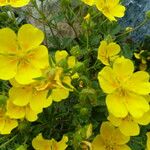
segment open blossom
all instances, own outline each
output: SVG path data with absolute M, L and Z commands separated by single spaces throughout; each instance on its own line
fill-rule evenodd
M 146 72 L 142 71 L 138 71 L 134 73 L 134 66 L 132 61 L 123 57 L 119 58 L 117 58 L 113 64 L 112 68 L 108 66 L 104 67 L 98 74 L 98 78 L 100 85 L 104 92 L 108 94 L 106 97 L 106 104 L 109 112 L 115 116 L 115 117 L 119 117 L 123 118 L 127 116 L 129 112 L 134 118 L 141 118 L 143 114 L 149 110 L 149 106 L 148 102 L 145 98 L 144 95 L 148 95 L 150 93 L 150 89 L 149 74 Z
M 67 148 L 67 144 L 66 144 L 68 141 L 68 137 L 66 136 L 62 136 L 64 137 L 60 140 L 62 141 L 57 142 L 55 139 L 47 140 L 49 139 L 44 139 L 41 133 L 35 137 L 32 142 L 32 145 L 35 150 L 65 150 Z
M 14 78 L 18 83 L 23 84 L 28 84 L 34 81 L 33 79 L 41 76 L 42 72 L 41 69 L 43 69 L 49 65 L 48 55 L 48 51 L 46 47 L 44 45 L 40 45 L 44 39 L 44 35 L 42 31 L 33 26 L 29 24 L 24 24 L 19 30 L 17 36 L 14 31 L 9 28 L 6 28 L 0 29 L 0 75 L 0 79 L 7 80 Z
M 12 130 L 18 126 L 18 121 L 14 119 L 9 118 L 1 108 L 0 111 L 0 134 L 10 134 Z
M 21 7 L 26 5 L 31 1 L 29 0 L 0 0 L 0 6 L 11 5 L 13 7 Z
M 115 16 L 116 17 L 120 18 L 124 16 L 125 9 L 126 8 L 119 3 L 120 0 L 96 0 L 96 1 L 95 3 L 98 9 L 111 21 L 116 21 L 116 20 Z
M 98 59 L 105 65 L 110 65 L 111 62 L 116 58 L 117 58 L 117 54 L 119 53 L 121 49 L 119 45 L 113 42 L 109 43 L 106 43 L 108 42 L 104 40 L 102 41 L 101 41 L 98 51 Z
M 125 144 L 130 140 L 130 137 L 128 136 L 123 135 L 118 128 L 116 128 L 109 122 L 103 122 L 100 129 L 100 134 L 95 137 L 92 143 L 92 150 L 131 150 L 130 147 Z
M 150 122 L 150 111 L 146 112 L 142 117 L 138 118 L 134 118 L 130 115 L 129 115 L 124 118 L 118 118 L 114 116 L 111 114 L 109 115 L 108 120 L 115 126 L 119 128 L 119 129 L 124 135 L 129 136 L 134 136 L 139 135 L 140 131 L 140 126 L 138 125 L 148 125 Z

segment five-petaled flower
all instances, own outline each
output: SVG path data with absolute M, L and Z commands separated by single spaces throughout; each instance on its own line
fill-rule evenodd
M 117 58 L 113 64 L 113 67 L 107 66 L 102 69 L 98 74 L 98 78 L 100 85 L 104 92 L 108 94 L 106 97 L 106 104 L 108 108 L 108 111 L 114 115 L 115 117 L 119 117 L 123 118 L 127 116 L 129 112 L 134 118 L 138 118 L 142 117 L 143 114 L 149 110 L 149 106 L 148 102 L 145 98 L 144 95 L 148 95 L 150 92 L 150 87 L 149 76 L 148 72 L 140 71 L 133 73 L 134 69 L 134 66 L 132 61 L 123 57 L 120 58 Z
M 68 142 L 68 138 L 67 136 L 63 136 L 61 140 L 61 141 L 58 142 L 54 139 L 48 140 L 49 139 L 44 139 L 41 133 L 39 134 L 33 139 L 32 144 L 33 148 L 36 150 L 65 150 L 68 146 L 66 143 Z
M 130 150 L 130 147 L 125 144 L 130 140 L 130 137 L 128 136 L 123 135 L 118 128 L 116 128 L 109 122 L 103 122 L 100 129 L 100 134 L 95 137 L 92 143 L 92 146 L 93 150 Z
M 120 0 L 96 0 L 96 1 L 95 3 L 98 9 L 111 21 L 116 21 L 116 20 L 115 16 L 116 17 L 120 18 L 124 16 L 125 8 L 125 7 L 120 4 L 119 3 Z
M 33 26 L 29 24 L 24 24 L 19 30 L 17 36 L 14 31 L 9 28 L 6 28 L 0 29 L 0 75 L 0 79 L 7 80 L 14 78 L 15 78 L 18 83 L 23 84 L 28 84 L 35 81 L 33 79 L 41 76 L 42 72 L 41 69 L 43 69 L 49 65 L 48 55 L 48 51 L 46 47 L 44 45 L 40 45 L 44 39 L 44 35 L 42 31 Z

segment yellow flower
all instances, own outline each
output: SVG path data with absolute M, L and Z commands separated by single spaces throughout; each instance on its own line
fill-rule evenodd
M 60 100 L 65 99 L 69 96 L 69 92 L 72 91 L 73 91 L 73 86 L 71 84 L 71 78 L 68 76 L 63 75 L 63 69 L 60 67 L 56 67 L 55 77 L 54 79 L 55 83 L 54 87 L 56 87 L 52 89 L 51 94 L 49 98 L 50 99 L 51 99 L 57 102 L 62 101 Z
M 96 2 L 95 2 L 98 9 L 111 21 L 116 21 L 116 20 L 115 16 L 116 17 L 120 18 L 124 16 L 125 8 L 125 7 L 119 4 L 119 1 L 121 0 L 96 0 Z
M 11 5 L 13 7 L 20 7 L 24 6 L 28 4 L 30 0 L 0 0 L 0 6 Z
M 100 134 L 95 137 L 92 143 L 92 146 L 93 150 L 112 150 L 110 149 L 119 150 L 130 150 L 130 146 L 129 148 L 126 144 L 129 140 L 130 139 L 129 137 L 122 134 L 119 129 L 114 127 L 110 122 L 103 122 L 100 129 Z
M 62 60 L 67 58 L 68 54 L 65 50 L 57 50 L 55 54 L 55 59 L 56 63 L 58 63 Z
M 14 105 L 10 99 L 7 101 L 7 108 L 6 115 L 13 119 L 21 119 L 25 118 L 29 121 L 32 122 L 37 120 L 38 118 L 38 116 L 37 116 L 39 112 L 37 112 L 33 110 L 32 109 L 29 105 L 24 106 L 20 106 Z
M 35 150 L 65 150 L 67 148 L 67 144 L 66 143 L 68 142 L 68 138 L 67 136 L 63 136 L 62 140 L 58 142 L 53 139 L 49 140 L 48 139 L 44 139 L 41 133 L 35 137 L 32 142 L 32 145 Z
M 111 114 L 109 115 L 108 119 L 114 126 L 119 127 L 119 129 L 124 135 L 129 136 L 134 136 L 139 135 L 140 131 L 140 129 L 139 125 L 146 125 L 150 123 L 150 111 L 149 111 L 142 116 L 142 117 L 137 119 L 132 117 L 131 115 L 126 116 L 125 118 L 117 118 Z
M 9 28 L 6 28 L 0 29 L 0 75 L 0 79 L 7 80 L 11 79 L 15 77 L 16 81 L 21 84 L 28 84 L 34 81 L 33 79 L 38 77 L 42 75 L 41 69 L 43 69 L 49 65 L 48 55 L 48 51 L 46 47 L 42 45 L 40 45 L 44 39 L 44 35 L 42 31 L 33 26 L 29 24 L 25 24 L 19 29 L 18 34 L 17 36 L 14 31 Z
M 98 59 L 105 65 L 109 65 L 110 63 L 111 62 L 116 58 L 118 53 L 119 53 L 121 49 L 119 45 L 113 42 L 112 42 L 108 44 L 107 41 L 101 41 L 101 43 L 98 50 Z
M 146 136 L 147 134 L 147 149 L 145 150 L 150 150 L 150 132 L 147 132 Z
M 18 126 L 18 124 L 17 120 L 13 119 L 11 119 L 7 116 L 6 115 L 1 109 L 0 111 L 0 134 L 10 134 L 12 130 Z
M 51 105 L 52 101 L 48 100 L 47 97 L 48 90 L 41 91 L 37 91 L 34 87 L 35 86 L 31 85 L 27 86 L 17 87 L 12 87 L 9 91 L 9 98 L 11 99 L 12 103 L 18 106 L 24 106 L 29 105 L 33 111 L 38 112 L 38 113 L 42 112 L 43 108 L 47 107 Z
M 82 0 L 84 3 L 91 6 L 95 4 L 95 0 Z
M 104 92 L 108 94 L 106 98 L 106 104 L 109 112 L 115 116 L 115 117 L 119 117 L 123 118 L 127 116 L 129 112 L 134 118 L 138 118 L 142 117 L 143 114 L 149 110 L 149 106 L 148 102 L 145 98 L 144 95 L 148 95 L 150 92 L 150 88 L 149 75 L 148 73 L 144 71 L 140 71 L 133 73 L 134 69 L 134 66 L 132 61 L 128 59 L 122 57 L 117 59 L 116 59 L 114 63 L 113 64 L 113 68 L 112 68 L 108 66 L 104 67 L 98 74 L 98 78 L 100 85 Z

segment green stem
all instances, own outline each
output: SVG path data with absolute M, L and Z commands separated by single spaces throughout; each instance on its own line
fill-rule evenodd
M 147 22 L 146 18 L 144 21 L 133 29 L 124 33 L 123 33 L 119 35 L 115 37 L 117 38 L 123 36 L 127 34 L 135 31 L 147 23 Z
M 0 149 L 4 147 L 14 140 L 17 136 L 16 134 L 15 136 L 10 139 L 6 142 L 1 145 L 0 144 Z

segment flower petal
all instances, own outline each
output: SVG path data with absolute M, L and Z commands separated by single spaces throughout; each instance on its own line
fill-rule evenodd
M 92 149 L 95 150 L 106 150 L 105 147 L 102 137 L 99 135 L 97 135 L 94 139 L 92 143 Z
M 31 51 L 30 51 L 26 57 L 27 57 L 31 64 L 37 68 L 43 69 L 47 67 L 48 65 L 49 67 L 48 49 L 43 45 L 41 45 L 39 46 Z
M 132 91 L 138 94 L 145 95 L 149 94 L 150 93 L 150 89 L 149 74 L 147 72 L 141 71 L 137 71 L 139 72 L 134 73 L 130 79 L 127 84 L 127 88 L 131 91 Z
M 131 148 L 127 145 L 121 145 L 117 147 L 116 150 L 131 150 Z
M 149 110 L 149 105 L 145 98 L 143 96 L 137 95 L 133 93 L 128 93 L 125 98 L 125 103 L 127 108 L 129 112 L 134 118 L 138 118 L 143 117 L 141 116 Z
M 35 68 L 32 64 L 25 62 L 21 62 L 18 67 L 17 73 L 15 77 L 16 81 L 21 84 L 27 84 L 31 83 L 35 81 L 34 78 L 40 77 L 42 74 L 40 69 Z
M 60 140 L 57 144 L 59 150 L 64 150 L 69 146 L 66 144 L 68 141 L 68 137 L 67 136 L 63 136 L 61 140 L 61 142 Z
M 69 90 L 67 90 L 63 88 L 56 88 L 52 90 L 51 96 L 54 101 L 58 102 L 62 100 L 67 98 L 69 95 Z
M 18 40 L 21 48 L 25 51 L 31 50 L 31 49 L 35 48 L 41 44 L 44 39 L 44 33 L 39 29 L 35 27 L 30 24 L 26 24 L 24 25 L 19 29 L 18 34 Z
M 31 1 L 29 0 L 21 0 L 13 1 L 15 0 L 10 0 L 10 3 L 9 4 L 13 7 L 21 7 L 26 5 Z
M 32 90 L 31 88 L 27 88 L 23 87 L 23 88 L 12 87 L 9 91 L 9 96 L 11 99 L 11 100 L 15 105 L 20 106 L 26 106 L 29 102 L 31 98 Z
M 58 63 L 63 59 L 65 59 L 68 55 L 67 51 L 63 50 L 59 51 L 60 50 L 56 51 L 55 55 L 55 59 L 56 63 Z
M 111 14 L 116 17 L 119 17 L 120 18 L 124 16 L 126 8 L 124 6 L 120 5 L 116 5 L 111 11 Z
M 100 45 L 98 49 L 98 58 L 96 59 L 98 59 L 105 65 L 109 65 L 108 59 L 107 56 L 107 42 L 105 41 L 101 41 Z
M 150 123 L 150 109 L 148 112 L 144 113 L 144 115 L 143 116 L 139 118 L 135 118 L 135 121 L 139 123 L 141 125 L 146 125 Z
M 120 82 L 126 81 L 126 80 L 130 78 L 133 73 L 134 69 L 134 67 L 133 63 L 130 59 L 126 59 L 122 57 L 117 59 L 116 59 L 113 65 L 113 70 L 117 77 Z
M 46 101 L 47 91 L 37 91 L 39 92 L 35 92 L 32 94 L 32 98 L 30 100 L 30 106 L 32 110 L 38 113 L 42 112 L 42 111 L 44 107 L 44 102 Z
M 3 129 L 2 131 L 1 129 L 1 134 L 10 134 L 12 130 L 18 126 L 18 124 L 17 120 L 12 119 L 8 118 L 6 118 L 5 121 L 5 125 Z
M 132 120 L 124 119 L 120 125 L 119 128 L 122 133 L 127 136 L 134 136 L 139 135 L 140 131 L 140 127 L 139 126 L 137 122 L 136 124 L 136 122 Z
M 107 53 L 109 57 L 117 55 L 120 51 L 121 49 L 119 45 L 113 42 L 112 42 L 108 44 L 107 49 Z
M 48 150 L 52 147 L 51 146 L 50 140 L 44 139 L 41 133 L 39 135 L 35 137 L 32 141 L 32 145 L 34 149 L 39 150 Z
M 14 57 L 8 56 L 4 56 L 0 55 L 0 79 L 7 80 L 11 79 L 16 75 L 17 69 L 17 62 Z
M 124 103 L 124 100 L 120 94 L 116 92 L 117 93 L 109 94 L 106 98 L 106 102 L 108 109 L 108 111 L 114 115 L 115 117 L 119 117 L 123 118 L 127 116 L 128 112 L 126 107 Z
M 16 53 L 17 49 L 18 49 L 17 44 L 17 38 L 15 33 L 12 29 L 8 28 L 2 28 L 4 29 L 0 29 L 0 55 L 1 53 L 5 54 L 3 53 L 8 54 L 12 54 Z
M 32 122 L 37 120 L 38 118 L 37 113 L 34 111 L 28 106 L 26 106 L 26 115 L 25 116 L 28 121 Z
M 24 107 L 17 106 L 12 103 L 10 99 L 8 102 L 7 100 L 7 109 L 6 116 L 7 114 L 10 118 L 15 119 L 20 119 L 24 118 L 25 114 L 25 110 Z
M 119 86 L 116 79 L 115 80 L 115 76 L 112 69 L 111 68 L 106 66 L 107 67 L 105 67 L 98 73 L 98 77 L 99 83 L 101 87 L 105 93 L 111 93 L 115 91 L 118 87 Z

